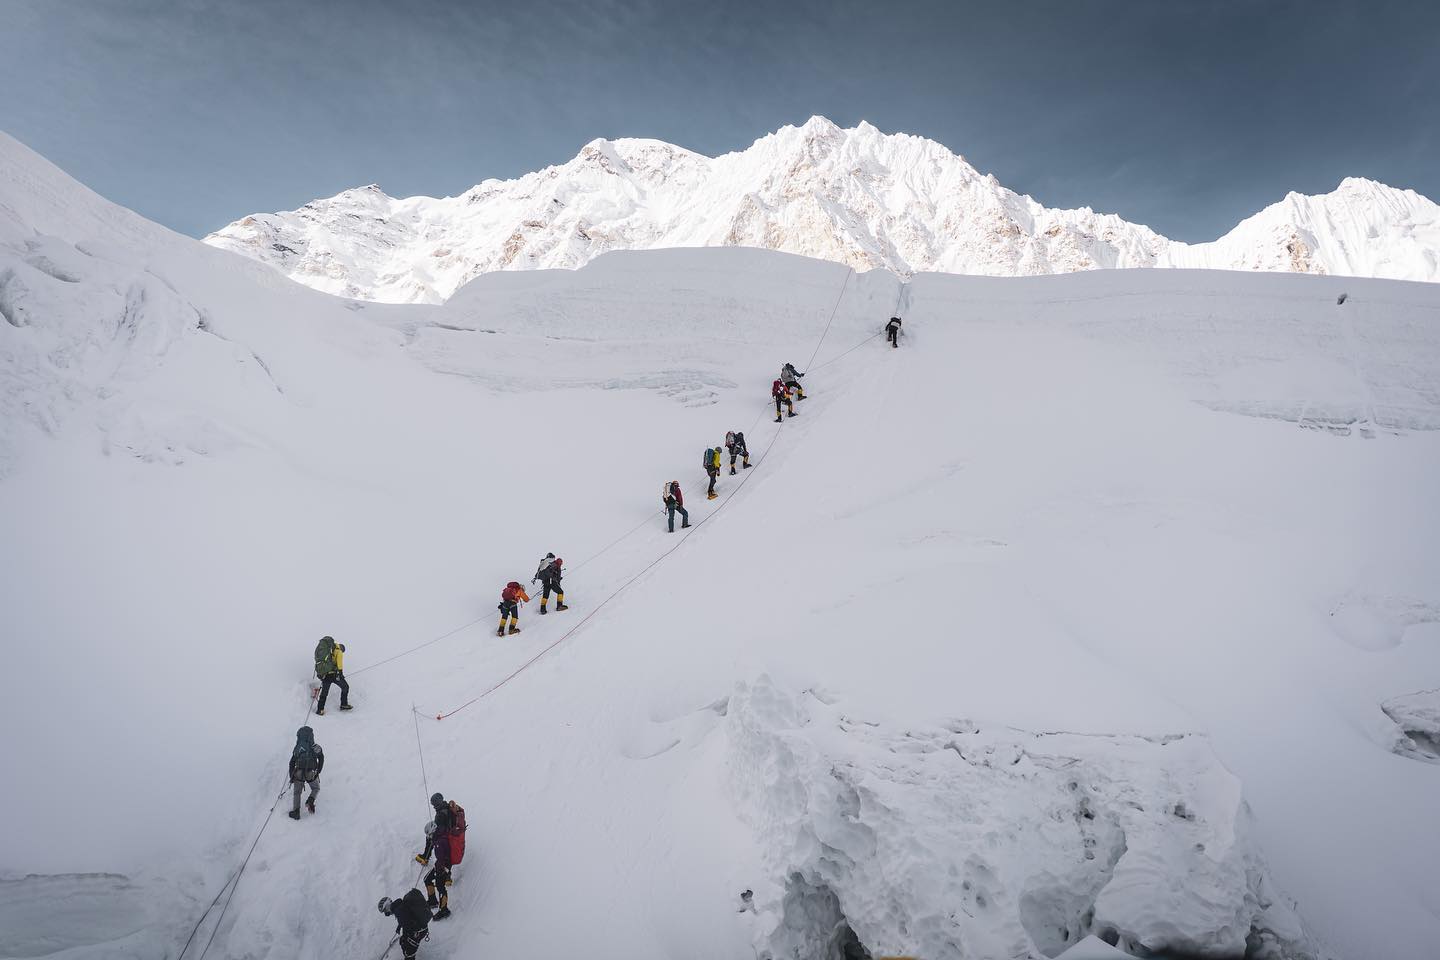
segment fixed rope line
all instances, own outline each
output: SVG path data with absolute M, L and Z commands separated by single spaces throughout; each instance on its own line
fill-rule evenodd
M 449 718 L 491 695 L 523 672 L 578 631 L 602 609 L 654 567 L 681 547 L 689 537 L 705 523 L 714 518 L 738 493 L 752 475 L 745 474 L 731 493 L 724 498 L 714 512 L 691 525 L 691 529 L 674 544 L 623 583 L 572 627 L 506 676 L 469 700 L 450 710 L 436 715 L 437 721 Z M 778 430 L 757 459 L 757 465 L 764 460 L 780 435 Z
M 426 770 L 418 720 L 419 714 L 412 700 L 412 717 L 414 724 L 419 759 L 425 796 L 428 810 L 428 804 L 431 794 L 428 785 L 428 776 Z
M 841 288 L 821 336 L 806 368 L 808 371 L 825 339 L 832 324 L 844 295 L 850 276 L 854 273 L 853 268 L 848 267 Z
M 657 565 L 680 548 L 692 533 L 719 513 L 739 492 L 752 475 L 744 474 L 733 491 L 724 498 L 713 513 L 696 521 L 690 532 L 621 585 L 575 625 L 508 675 L 469 701 L 449 711 L 436 716 L 437 721 L 453 716 L 501 688 L 579 630 L 605 606 Z M 200 916 L 178 955 L 178 960 L 183 960 L 205 920 L 228 888 L 229 892 L 199 958 L 203 960 L 213 943 L 244 872 L 289 785 L 286 785 L 277 796 L 239 867 Z M 470 628 L 484 619 L 483 615 L 459 627 L 354 672 L 353 677 L 411 654 Z M 853 269 L 848 268 L 840 290 L 807 368 L 813 363 L 833 323 Z M 429 789 L 419 725 L 419 712 L 412 701 L 412 717 L 414 724 L 423 785 L 428 803 Z M 651 522 L 648 518 L 571 569 L 578 569 L 604 554 Z M 757 466 L 767 458 L 780 434 L 777 430 L 755 462 Z M 308 702 L 304 725 L 308 725 L 316 704 L 313 696 Z M 396 934 L 379 958 L 385 960 L 399 938 Z M 873 336 L 825 363 L 822 367 L 834 362 L 877 335 Z M 763 408 L 751 427 L 752 432 L 765 412 Z M 424 874 L 423 866 L 415 881 L 418 886 Z
M 590 562 L 598 558 L 623 541 L 650 523 L 649 517 L 641 522 L 641 523 L 606 546 L 596 553 L 570 568 L 571 572 L 580 569 Z
M 489 615 L 486 614 L 447 632 L 387 658 L 362 668 L 351 674 L 353 677 L 411 654 L 439 642 L 474 626 L 479 623 Z
M 679 549 L 698 528 L 716 516 L 739 492 L 751 475 L 744 474 L 732 492 L 724 498 L 714 512 L 692 524 L 690 532 L 685 534 L 672 546 L 623 583 L 576 624 L 509 674 L 466 702 L 448 711 L 436 715 L 437 721 L 450 717 L 486 698 L 518 676 L 556 647 L 573 635 L 602 609 L 650 570 Z M 853 269 L 847 267 L 840 291 L 811 358 L 812 363 L 824 341 L 836 315 Z M 781 432 L 775 430 L 765 449 L 756 460 L 757 467 L 768 456 Z M 756 418 L 757 425 L 763 413 Z
M 272 805 L 246 856 L 227 885 L 229 889 L 229 894 L 221 908 L 206 944 L 200 955 L 200 960 L 204 960 L 223 921 L 224 916 L 232 900 L 240 879 L 269 823 L 273 817 L 273 813 L 286 792 L 287 788 L 283 788 Z M 182 948 L 181 954 L 183 958 L 184 951 Z M 191 941 L 187 941 L 187 949 Z M 222 887 L 222 894 L 226 888 Z M 201 919 L 203 923 L 204 914 Z M 219 894 L 216 899 L 218 902 Z
M 884 334 L 883 330 L 866 338 L 860 342 L 834 357 L 809 369 L 815 370 L 822 369 L 830 364 L 835 362 L 872 340 Z
M 215 897 L 198 918 L 188 938 L 177 956 L 177 960 L 181 960 L 194 941 L 198 931 L 228 888 L 233 899 L 234 887 L 238 882 L 273 815 L 274 811 L 290 786 L 288 782 L 282 789 L 270 809 L 248 853 L 235 872 L 220 889 Z M 227 898 L 210 936 L 200 955 L 202 959 L 212 944 L 221 922 L 230 902 Z M 301 726 L 307 726 L 316 705 L 313 692 L 308 701 L 306 715 Z
M 374 669 L 410 655 L 451 637 L 478 624 L 490 614 L 484 614 L 469 622 L 440 635 L 353 672 L 350 677 L 357 676 L 369 670 Z M 604 547 L 596 553 L 570 568 L 572 572 L 582 568 L 587 564 L 603 555 L 650 523 L 649 517 Z
M 177 956 L 182 959 L 191 945 L 201 925 L 229 887 L 234 875 L 222 886 L 210 904 L 197 920 L 180 952 Z
M 452 630 L 355 671 L 350 675 L 353 677 L 410 655 L 451 637 L 480 623 L 488 613 Z M 648 517 L 588 558 L 569 568 L 572 572 L 578 570 L 603 555 L 650 523 Z M 811 359 L 812 363 L 825 339 L 837 313 L 853 269 L 847 267 L 841 288 Z M 764 413 L 763 409 L 750 428 L 752 433 Z M 824 367 L 839 356 L 819 366 Z

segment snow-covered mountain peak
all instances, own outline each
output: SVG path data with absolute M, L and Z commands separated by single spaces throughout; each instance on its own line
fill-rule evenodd
M 1062 273 L 1101 268 L 1174 266 L 1343 274 L 1419 280 L 1440 280 L 1440 218 L 1435 204 L 1420 195 L 1361 178 L 1346 178 L 1333 193 L 1312 197 L 1293 192 L 1211 244 L 1187 245 L 1093 208 L 1053 209 L 1007 188 L 938 142 L 910 134 L 886 134 L 865 121 L 846 129 L 819 115 L 758 138 L 749 148 L 711 158 L 653 138 L 593 139 L 570 160 L 512 180 L 488 179 L 455 198 L 391 198 L 374 185 L 349 190 L 290 212 L 246 217 L 205 238 L 209 243 L 265 262 L 301 283 L 343 296 L 393 302 L 440 302 L 473 277 L 491 271 L 579 267 L 610 250 L 698 246 L 751 246 L 835 260 L 861 270 L 883 268 L 904 276 L 926 271 L 1008 276 Z

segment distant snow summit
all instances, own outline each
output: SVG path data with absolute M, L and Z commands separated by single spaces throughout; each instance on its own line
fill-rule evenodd
M 819 116 L 799 127 L 787 126 L 741 151 L 712 159 L 654 139 L 592 140 L 573 160 L 510 181 L 486 180 L 457 197 L 393 199 L 375 185 L 353 189 L 289 212 L 249 215 L 204 238 L 207 243 L 259 260 L 309 287 L 352 298 L 389 302 L 441 302 L 477 275 L 491 271 L 578 268 L 606 251 L 701 246 L 759 247 L 842 262 L 861 270 L 883 267 L 903 276 L 925 271 L 1004 276 L 1051 274 L 1105 268 L 1184 267 L 1347 275 L 1429 281 L 1440 280 L 1440 206 L 1416 193 L 1353 177 L 1325 196 L 1289 194 L 1213 242 L 1193 245 L 1170 240 L 1146 227 L 1088 209 L 1052 210 L 1001 185 L 938 143 L 916 136 L 882 133 L 867 122 L 846 130 Z

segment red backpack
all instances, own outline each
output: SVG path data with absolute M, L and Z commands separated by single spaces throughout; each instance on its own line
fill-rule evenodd
M 772 396 L 778 397 L 782 396 L 785 392 L 784 386 L 781 380 L 778 379 L 773 382 L 772 389 Z
M 448 802 L 452 815 L 453 826 L 449 835 L 449 842 L 452 865 L 458 865 L 463 859 L 465 844 L 466 818 L 464 808 L 452 800 Z

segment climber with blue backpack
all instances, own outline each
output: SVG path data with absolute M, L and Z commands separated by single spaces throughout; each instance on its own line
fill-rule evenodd
M 709 485 L 707 493 L 707 499 L 714 500 L 719 496 L 715 491 L 715 484 L 721 469 L 721 447 L 707 448 L 702 455 L 702 464 L 709 478 Z
M 324 754 L 322 748 L 315 742 L 312 728 L 307 725 L 297 731 L 296 742 L 287 769 L 287 774 L 293 789 L 293 805 L 289 815 L 294 820 L 300 820 L 301 795 L 306 784 L 311 788 L 305 806 L 311 814 L 315 813 L 317 796 L 320 788 L 319 777 L 324 765 Z

